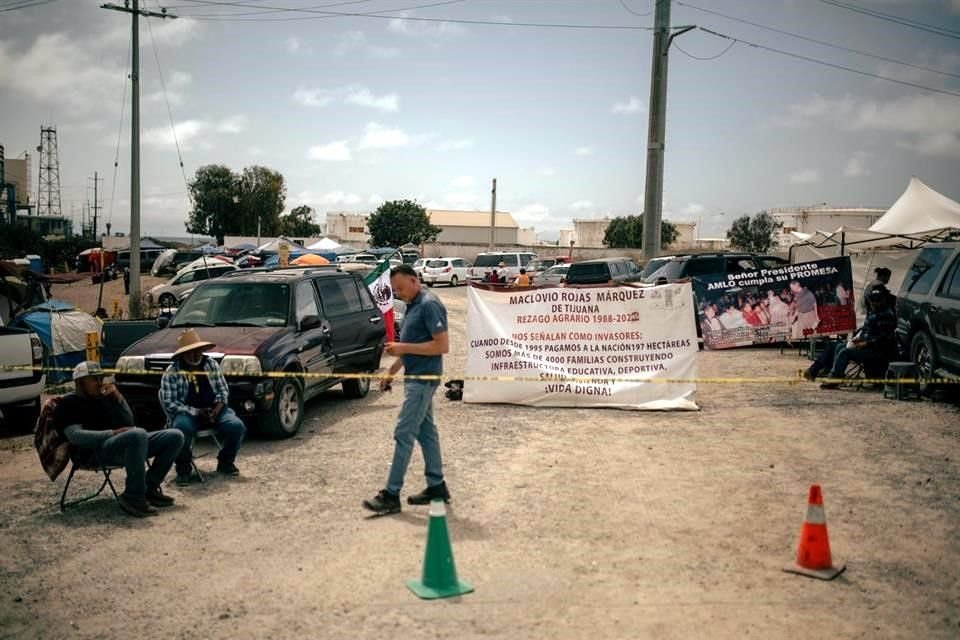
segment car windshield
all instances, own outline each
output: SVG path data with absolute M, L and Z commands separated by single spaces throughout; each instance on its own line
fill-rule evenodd
M 447 260 L 431 260 L 426 263 L 426 268 L 443 268 L 449 265 Z
M 670 258 L 656 258 L 649 261 L 645 266 L 642 272 L 644 278 L 651 275 L 670 261 Z
M 555 259 L 539 259 L 533 260 L 526 266 L 527 271 L 543 271 L 551 267 L 556 263 Z
M 566 274 L 569 269 L 569 265 L 557 265 L 552 267 L 545 271 L 545 275 L 562 275 Z
M 474 264 L 475 267 L 494 267 L 498 266 L 500 262 L 504 262 L 506 266 L 517 266 L 518 262 L 517 256 L 514 254 L 482 254 L 477 256 L 477 260 Z
M 648 275 L 642 278 L 643 282 L 651 283 L 662 277 L 668 280 L 676 280 L 680 278 L 683 270 L 684 261 L 675 260 L 671 260 L 662 265 L 657 269 Z
M 197 288 L 179 309 L 170 325 L 172 327 L 180 327 L 200 324 L 204 326 L 245 326 L 274 327 L 287 325 L 290 301 L 290 285 L 281 283 L 223 282 L 212 282 Z

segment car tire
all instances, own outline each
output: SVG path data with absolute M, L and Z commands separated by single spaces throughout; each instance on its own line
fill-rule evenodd
M 931 336 L 925 331 L 921 330 L 914 335 L 911 341 L 910 352 L 910 359 L 917 367 L 918 388 L 921 394 L 928 394 L 934 390 L 935 385 L 932 381 L 935 376 L 935 372 L 939 365 L 935 345 Z
M 169 293 L 164 293 L 159 297 L 158 302 L 159 306 L 162 307 L 171 308 L 176 306 L 176 299 L 174 295 Z
M 433 286 L 433 282 L 427 282 L 426 285 L 428 288 L 432 288 Z
M 370 378 L 351 378 L 343 381 L 342 386 L 344 394 L 347 398 L 354 399 L 360 399 L 366 397 L 369 392 L 370 386 Z
M 453 275 L 449 284 L 450 287 L 454 287 L 458 286 L 459 282 L 458 278 L 455 274 L 454 277 Z
M 41 410 L 41 401 L 39 396 L 35 401 L 27 405 L 13 406 L 4 408 L 4 415 L 6 419 L 8 430 L 15 433 L 32 433 L 35 429 Z
M 276 388 L 274 402 L 269 412 L 263 419 L 261 423 L 261 429 L 266 436 L 278 439 L 289 438 L 297 433 L 302 423 L 304 415 L 304 392 L 302 382 L 297 378 L 283 378 Z

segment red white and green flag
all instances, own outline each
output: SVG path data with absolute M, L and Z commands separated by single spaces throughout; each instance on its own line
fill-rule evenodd
M 385 320 L 386 338 L 388 342 L 392 342 L 396 339 L 392 288 L 390 282 L 390 274 L 391 264 L 389 259 L 384 259 L 370 274 L 365 277 L 365 282 L 369 289 Z

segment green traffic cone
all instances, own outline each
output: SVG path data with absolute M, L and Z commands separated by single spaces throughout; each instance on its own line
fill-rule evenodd
M 443 500 L 436 499 L 431 502 L 429 516 L 426 548 L 421 580 L 408 580 L 406 584 L 410 590 L 423 599 L 435 599 L 451 597 L 471 593 L 474 589 L 470 584 L 458 580 L 445 515 L 445 506 Z

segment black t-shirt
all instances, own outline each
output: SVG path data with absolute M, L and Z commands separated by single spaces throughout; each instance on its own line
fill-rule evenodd
M 110 430 L 132 424 L 121 424 L 127 421 L 122 418 L 123 409 L 117 402 L 110 398 L 91 398 L 74 393 L 70 393 L 60 398 L 53 416 L 54 427 L 62 434 L 67 427 L 74 424 L 80 424 L 84 430 L 97 431 Z

